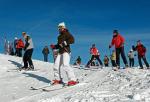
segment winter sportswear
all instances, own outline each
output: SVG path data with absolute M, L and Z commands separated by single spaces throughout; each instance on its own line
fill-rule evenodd
M 100 55 L 98 49 L 96 47 L 92 47 L 90 50 L 90 53 L 93 55 Z
M 138 61 L 141 69 L 143 69 L 143 65 L 141 60 L 142 58 L 147 68 L 149 68 L 149 64 L 148 63 L 145 55 L 146 53 L 146 47 L 139 41 L 136 47 L 132 46 L 132 48 L 133 50 L 138 52 Z
M 57 45 L 54 46 L 56 47 L 52 46 L 54 49 L 59 49 L 59 53 L 62 54 L 66 52 L 69 53 L 71 52 L 70 48 L 70 44 L 73 44 L 74 42 L 74 38 L 69 32 L 66 28 L 64 31 L 60 32 L 60 35 L 58 37 L 58 41 Z
M 114 48 L 119 48 L 124 46 L 125 39 L 119 34 L 115 36 L 114 36 L 111 43 L 111 47 L 113 45 L 116 47 Z

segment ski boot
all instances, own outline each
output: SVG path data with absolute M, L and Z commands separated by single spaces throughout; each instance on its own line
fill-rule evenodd
M 53 80 L 52 82 L 52 86 L 53 85 L 61 84 L 62 83 L 61 80 Z
M 24 66 L 20 68 L 19 67 L 19 71 L 28 69 L 28 67 L 24 67 Z
M 76 81 L 70 80 L 67 85 L 68 86 L 73 86 L 77 84 L 78 83 L 80 82 Z
M 26 70 L 30 70 L 33 71 L 34 70 L 34 66 L 32 65 Z

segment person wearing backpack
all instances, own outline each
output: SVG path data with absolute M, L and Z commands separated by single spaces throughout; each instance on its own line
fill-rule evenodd
M 58 27 L 60 35 L 58 37 L 57 41 L 58 41 L 56 45 L 52 44 L 49 46 L 53 49 L 58 49 L 59 51 L 53 67 L 54 69 L 54 78 L 55 78 L 52 83 L 52 84 L 56 85 L 54 84 L 62 84 L 63 82 L 61 77 L 60 68 L 63 68 L 67 74 L 68 80 L 68 81 L 67 85 L 70 86 L 77 84 L 77 81 L 73 70 L 70 66 L 70 58 L 71 58 L 70 54 L 71 52 L 70 45 L 74 43 L 74 38 L 70 33 L 66 27 L 64 22 L 63 22 L 59 24 Z
M 22 50 L 24 47 L 24 41 L 23 43 L 22 39 L 19 39 L 17 42 L 16 49 L 17 47 L 17 55 L 18 57 L 22 57 Z
M 143 65 L 141 60 L 142 58 L 147 68 L 148 69 L 149 69 L 149 65 L 146 58 L 145 53 L 146 55 L 146 47 L 142 44 L 140 40 L 137 41 L 137 45 L 136 48 L 133 44 L 132 48 L 135 52 L 136 50 L 138 54 L 138 60 L 140 67 L 140 69 L 143 69 Z

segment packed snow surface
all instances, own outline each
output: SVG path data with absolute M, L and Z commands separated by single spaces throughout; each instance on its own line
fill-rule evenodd
M 53 64 L 36 60 L 34 60 L 35 70 L 36 71 L 18 71 L 17 68 L 21 67 L 23 63 L 21 58 L 6 55 L 0 54 L 0 102 L 150 102 L 150 70 L 141 70 L 137 68 L 122 70 L 116 71 L 112 71 L 111 68 L 97 69 L 89 69 L 89 70 L 74 68 L 75 73 L 77 77 L 79 80 L 80 84 L 73 86 L 65 88 L 61 88 L 59 85 L 48 87 L 49 92 L 45 92 L 41 90 L 31 90 L 31 86 L 37 88 L 42 86 L 49 85 L 50 81 L 53 80 L 53 67 L 52 69 Z M 67 79 L 62 69 L 61 73 L 63 78 L 66 83 Z

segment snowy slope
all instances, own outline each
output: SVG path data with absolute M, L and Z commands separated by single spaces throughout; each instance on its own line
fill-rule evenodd
M 150 71 L 148 70 L 140 70 L 136 68 L 134 69 L 123 70 L 116 72 L 112 71 L 111 68 L 107 68 L 100 70 L 86 70 L 74 68 L 75 73 L 81 84 L 75 86 L 57 90 L 53 90 L 54 89 L 60 88 L 60 86 L 49 87 L 50 90 L 52 90 L 51 92 L 44 92 L 40 90 L 30 90 L 30 86 L 38 87 L 46 85 L 53 79 L 53 71 L 52 66 L 53 64 L 40 61 L 34 60 L 34 64 L 36 69 L 36 71 L 20 71 L 22 72 L 15 70 L 19 67 L 20 67 L 22 62 L 21 59 L 16 57 L 5 55 L 0 54 L 0 98 L 1 102 L 150 102 Z M 67 80 L 64 78 L 64 82 L 65 81 Z M 65 76 L 63 73 L 63 78 Z M 61 72 L 64 73 L 63 71 Z

